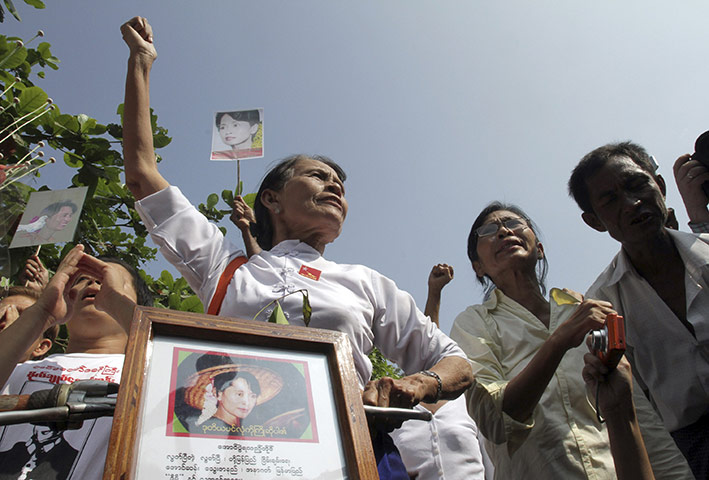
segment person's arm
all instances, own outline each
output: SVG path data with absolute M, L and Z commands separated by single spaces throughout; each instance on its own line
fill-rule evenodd
M 446 264 L 437 264 L 432 269 L 428 278 L 428 293 L 427 300 L 425 305 L 424 314 L 428 316 L 435 325 L 439 327 L 439 315 L 442 289 L 453 279 L 454 275 L 453 267 Z
M 253 210 L 249 207 L 241 196 L 236 196 L 234 200 L 234 207 L 230 219 L 241 232 L 247 255 L 248 258 L 261 252 L 261 249 L 256 240 L 251 233 L 250 229 L 250 225 L 256 221 Z
M 154 150 L 150 114 L 150 73 L 153 61 L 158 56 L 153 44 L 152 29 L 146 19 L 141 17 L 135 17 L 121 26 L 123 38 L 130 50 L 126 79 L 123 121 L 123 146 L 126 183 L 137 200 L 168 187 L 169 183 L 159 174 Z
M 439 386 L 438 381 L 435 377 L 419 373 L 407 376 L 400 379 L 394 379 L 387 377 L 368 382 L 363 395 L 363 404 L 385 407 L 393 407 L 410 408 L 421 402 L 432 403 L 445 399 L 454 399 L 461 395 L 471 384 L 473 378 L 471 366 L 466 359 L 456 356 L 450 356 L 442 359 L 428 370 L 435 373 L 441 381 L 441 387 L 440 396 L 438 392 Z
M 582 374 L 588 390 L 590 398 L 595 398 L 597 387 L 600 412 L 605 419 L 609 436 L 611 451 L 616 469 L 616 473 L 619 480 L 650 480 L 655 479 L 641 433 L 633 401 L 632 377 L 630 365 L 624 357 L 615 369 L 610 372 L 596 355 L 588 353 L 584 357 L 585 364 Z
M 675 162 L 673 166 L 674 174 L 678 189 L 683 200 L 690 222 L 690 227 L 694 224 L 709 224 L 709 210 L 707 207 L 709 203 L 709 198 L 702 187 L 705 182 L 709 182 L 709 171 L 703 164 L 696 160 L 691 160 L 689 153 L 679 157 Z
M 47 284 L 49 280 L 49 273 L 37 255 L 30 256 L 25 264 L 25 268 L 19 278 L 20 283 L 25 286 L 41 292 Z
M 579 305 L 571 316 L 557 328 L 537 352 L 529 363 L 519 374 L 509 381 L 504 394 L 502 408 L 505 413 L 517 421 L 524 422 L 530 417 L 565 354 L 569 349 L 579 346 L 584 340 L 589 331 L 598 329 L 603 326 L 607 314 L 614 313 L 610 303 L 596 300 L 586 300 Z
M 65 290 L 74 275 L 78 270 L 78 263 L 83 255 L 83 245 L 78 245 L 71 250 L 62 261 L 56 273 L 45 289 L 36 303 L 24 310 L 16 321 L 0 332 L 0 385 L 4 386 L 15 367 L 30 347 L 42 334 L 45 330 L 56 324 L 63 322 L 68 313 L 68 307 L 64 297 Z

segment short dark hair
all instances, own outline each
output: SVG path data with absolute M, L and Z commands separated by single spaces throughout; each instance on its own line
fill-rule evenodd
M 213 380 L 216 391 L 220 393 L 228 388 L 239 378 L 243 378 L 247 383 L 252 392 L 259 396 L 261 392 L 260 385 L 254 374 L 244 371 L 240 371 L 235 371 L 227 372 L 216 375 Z
M 136 269 L 125 261 L 118 258 L 106 256 L 99 256 L 98 259 L 108 263 L 118 264 L 127 270 L 131 275 L 133 279 L 133 286 L 137 295 L 137 304 L 144 306 L 153 306 L 153 296 L 144 280 L 141 277 Z
M 468 238 L 467 251 L 471 264 L 479 259 L 477 248 L 479 238 L 476 231 L 484 222 L 487 217 L 491 214 L 498 211 L 508 211 L 517 215 L 525 221 L 538 239 L 540 238 L 539 229 L 527 214 L 518 206 L 497 201 L 493 201 L 484 208 L 479 214 L 472 225 Z M 548 270 L 548 261 L 545 253 L 542 258 L 537 262 L 536 271 L 537 278 L 542 294 L 546 295 L 546 287 L 545 283 Z M 486 297 L 495 287 L 493 282 L 487 275 L 477 278 L 483 287 Z
M 56 202 L 48 205 L 41 211 L 40 215 L 45 215 L 52 216 L 59 212 L 63 207 L 68 207 L 72 209 L 72 214 L 77 212 L 78 208 L 74 202 L 67 200 L 68 201 Z
M 573 197 L 583 212 L 593 213 L 588 187 L 586 181 L 603 167 L 607 162 L 616 157 L 624 156 L 629 158 L 642 169 L 655 178 L 656 167 L 646 150 L 642 146 L 628 141 L 623 142 L 611 143 L 598 148 L 585 155 L 574 169 L 568 183 L 569 195 Z
M 215 122 L 216 126 L 219 127 L 222 118 L 226 115 L 237 121 L 247 121 L 252 125 L 260 123 L 260 116 L 258 110 L 248 110 L 244 111 L 220 112 L 216 113 Z
M 313 155 L 297 154 L 285 158 L 269 171 L 262 181 L 254 202 L 254 212 L 256 223 L 252 223 L 250 227 L 252 235 L 256 238 L 257 242 L 262 249 L 267 250 L 271 249 L 273 246 L 272 242 L 274 233 L 268 209 L 261 203 L 261 197 L 264 191 L 268 189 L 278 191 L 282 189 L 286 182 L 293 177 L 295 166 L 298 161 L 310 159 L 322 162 L 334 170 L 341 182 L 345 182 L 347 177 L 342 168 L 336 163 L 328 157 L 320 155 Z

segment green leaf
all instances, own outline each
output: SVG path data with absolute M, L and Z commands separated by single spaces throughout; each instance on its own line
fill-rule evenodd
M 226 190 L 226 189 L 222 191 L 221 196 L 225 203 L 230 206 L 233 206 L 234 202 L 234 193 L 230 190 Z
M 180 305 L 180 310 L 185 311 L 199 313 L 204 313 L 204 309 L 202 303 L 196 295 L 192 295 L 184 299 L 183 299 Z
M 284 325 L 288 325 L 289 324 L 278 301 L 276 301 L 274 310 L 270 316 L 268 322 L 272 323 Z
M 36 50 L 41 55 L 43 59 L 47 59 L 51 57 L 52 55 L 50 49 L 51 45 L 47 42 L 41 42 L 38 46 Z
M 20 67 L 25 61 L 28 53 L 26 48 L 22 47 L 17 47 L 12 43 L 6 43 L 11 48 L 7 54 L 3 53 L 4 57 L 0 59 L 0 65 L 2 68 L 13 69 Z
M 21 18 L 18 13 L 12 1 L 13 0 L 4 0 L 4 3 L 9 12 L 19 21 L 21 21 Z
M 250 193 L 245 195 L 244 194 L 243 198 L 245 202 L 249 207 L 253 209 L 254 207 L 255 202 L 257 193 Z
M 179 294 L 175 293 L 171 293 L 168 297 L 168 307 L 173 310 L 179 310 L 180 308 L 181 302 L 181 298 Z
M 171 141 L 171 137 L 168 136 L 164 134 L 158 133 L 153 136 L 153 144 L 154 148 L 162 148 L 168 145 Z
M 307 290 L 302 290 L 303 300 L 303 306 L 302 306 L 304 322 L 306 327 L 310 326 L 309 325 L 312 314 L 312 308 L 309 302 L 309 296 Z
M 71 132 L 78 132 L 80 127 L 78 120 L 74 116 L 67 114 L 62 114 L 56 117 L 55 124 L 60 127 L 58 134 L 63 134 L 65 130 L 69 130 Z
M 212 193 L 208 196 L 207 201 L 207 208 L 210 209 L 214 208 L 217 204 L 219 200 L 218 194 Z
M 66 152 L 64 155 L 64 161 L 66 165 L 72 168 L 80 168 L 84 165 L 81 157 L 71 152 Z
M 23 115 L 31 112 L 37 109 L 46 103 L 48 96 L 40 87 L 29 87 L 22 91 L 19 98 L 20 104 L 17 110 L 18 114 Z
M 43 9 L 45 8 L 45 4 L 40 0 L 24 0 L 25 3 L 37 9 Z
M 160 275 L 160 279 L 162 283 L 166 285 L 168 289 L 172 290 L 174 284 L 174 280 L 171 274 L 167 270 L 163 270 Z

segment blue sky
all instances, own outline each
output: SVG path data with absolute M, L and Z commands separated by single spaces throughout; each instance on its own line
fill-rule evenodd
M 330 260 L 371 266 L 394 280 L 424 306 L 427 274 L 434 263 L 446 262 L 455 266 L 456 278 L 443 292 L 442 327 L 447 333 L 457 313 L 482 299 L 466 255 L 466 238 L 476 214 L 492 199 L 520 204 L 539 225 L 550 264 L 549 285 L 584 291 L 619 249 L 612 239 L 585 226 L 565 187 L 571 169 L 585 153 L 607 142 L 630 139 L 644 145 L 658 160 L 669 187 L 668 204 L 676 208 L 682 229 L 687 230 L 685 213 L 672 176 L 672 164 L 679 155 L 692 151 L 695 138 L 709 127 L 707 112 L 708 4 L 704 2 L 606 1 L 469 2 L 379 1 L 340 2 L 326 1 L 130 1 L 113 2 L 47 1 L 47 10 L 36 10 L 15 0 L 24 22 L 6 18 L 2 33 L 30 38 L 39 27 L 62 64 L 39 83 L 66 113 L 87 113 L 103 123 L 117 121 L 116 106 L 122 102 L 127 52 L 119 33 L 120 24 L 134 15 L 146 16 L 154 27 L 158 56 L 152 75 L 152 106 L 174 140 L 162 153 L 161 172 L 195 203 L 204 201 L 209 193 L 235 187 L 235 164 L 208 162 L 213 111 L 257 107 L 265 108 L 266 158 L 241 162 L 246 191 L 255 191 L 269 164 L 291 153 L 320 153 L 334 158 L 349 174 L 346 187 L 350 210 L 342 235 L 324 253 Z M 68 186 L 68 172 L 60 164 L 44 168 L 41 181 L 56 189 Z M 148 268 L 153 274 L 166 266 L 162 262 Z M 236 229 L 230 228 L 228 236 L 240 243 Z

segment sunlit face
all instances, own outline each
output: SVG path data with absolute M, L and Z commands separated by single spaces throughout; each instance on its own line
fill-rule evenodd
M 23 295 L 13 295 L 5 298 L 0 301 L 0 331 L 12 324 L 21 313 L 27 308 L 34 304 L 37 300 Z
M 290 238 L 297 238 L 304 241 L 311 235 L 316 235 L 322 237 L 324 243 L 329 243 L 339 236 L 348 210 L 348 206 L 345 196 L 344 186 L 334 170 L 322 162 L 312 159 L 299 160 L 295 165 L 293 177 L 287 181 L 281 190 L 277 193 L 280 216 L 290 234 Z
M 48 219 L 46 224 L 47 228 L 57 231 L 63 230 L 72 220 L 73 212 L 72 208 L 67 206 L 63 206 L 58 212 L 53 215 Z
M 624 244 L 644 243 L 663 229 L 668 214 L 661 188 L 653 176 L 639 166 L 626 156 L 613 157 L 599 170 L 586 180 L 593 213 L 584 213 L 584 220 L 597 230 L 608 231 L 611 237 Z
M 476 274 L 480 276 L 487 275 L 494 282 L 500 273 L 506 270 L 517 270 L 534 269 L 538 260 L 542 258 L 543 250 L 534 233 L 525 220 L 515 213 L 503 209 L 492 213 L 486 217 L 482 225 L 495 224 L 498 228 L 495 234 L 478 238 L 477 248 L 478 258 L 473 264 Z M 512 228 L 507 227 L 502 223 L 510 219 L 520 219 L 522 224 Z
M 255 134 L 258 128 L 258 124 L 251 124 L 247 121 L 237 120 L 226 114 L 221 117 L 219 125 L 219 133 L 223 143 L 237 149 L 250 148 L 252 136 Z
M 237 378 L 230 386 L 218 394 L 217 400 L 220 407 L 230 414 L 241 419 L 246 418 L 251 412 L 257 403 L 258 395 L 252 391 L 247 381 L 243 378 Z

